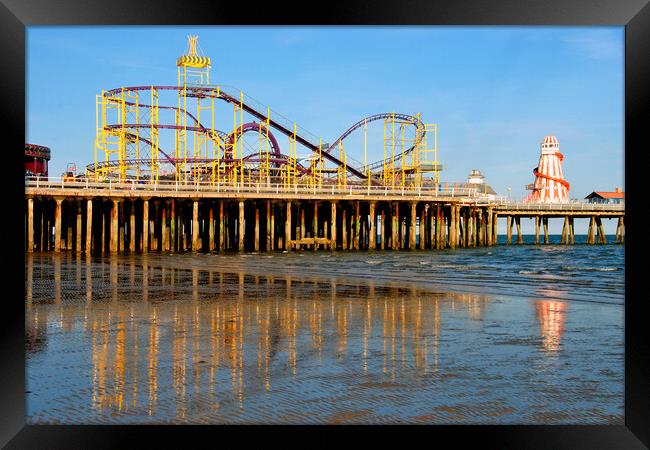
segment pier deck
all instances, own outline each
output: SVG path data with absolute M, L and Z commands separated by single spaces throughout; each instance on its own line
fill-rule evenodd
M 521 217 L 535 219 L 536 243 L 540 243 L 540 225 L 544 230 L 544 243 L 548 243 L 548 218 L 564 218 L 562 244 L 574 244 L 574 218 L 588 218 L 590 222 L 587 244 L 606 243 L 601 218 L 618 218 L 616 242 L 624 242 L 625 206 L 581 203 L 555 204 L 526 204 L 482 197 L 473 189 L 447 189 L 352 185 L 342 189 L 332 186 L 287 186 L 267 183 L 248 184 L 190 183 L 159 181 L 154 183 L 73 181 L 39 179 L 26 181 L 26 251 L 129 252 L 168 251 L 265 251 L 319 248 L 334 250 L 436 249 L 496 245 L 498 217 L 506 217 L 508 243 L 512 243 L 512 227 L 517 226 L 517 243 L 523 243 L 520 225 Z

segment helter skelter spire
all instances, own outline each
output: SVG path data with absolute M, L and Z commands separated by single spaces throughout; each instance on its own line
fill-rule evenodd
M 541 144 L 541 152 L 538 165 L 533 171 L 535 178 L 533 183 L 528 185 L 526 188 L 533 191 L 526 197 L 525 202 L 560 203 L 568 203 L 570 185 L 564 178 L 562 170 L 562 162 L 564 158 L 563 154 L 559 150 L 559 143 L 556 137 L 552 135 L 546 136 Z

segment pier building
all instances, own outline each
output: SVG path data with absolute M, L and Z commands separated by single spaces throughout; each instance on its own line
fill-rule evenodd
M 44 146 L 26 143 L 25 146 L 25 171 L 26 175 L 40 176 L 47 177 L 48 175 L 48 163 L 51 156 L 51 152 L 49 148 Z

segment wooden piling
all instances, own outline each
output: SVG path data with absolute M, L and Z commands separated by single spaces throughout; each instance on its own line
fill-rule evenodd
M 176 227 L 177 221 L 175 204 L 176 202 L 173 198 L 170 201 L 170 215 L 169 219 L 170 223 L 170 240 L 169 247 L 171 252 L 177 251 L 177 234 Z
M 420 216 L 419 231 L 419 249 L 424 250 L 426 242 L 426 232 L 425 228 L 426 220 L 426 216 L 428 205 L 423 205 Z
M 306 237 L 305 236 L 305 213 L 304 204 L 302 205 L 299 204 L 300 218 L 300 235 L 296 237 L 297 240 L 301 240 Z
M 447 227 L 445 221 L 446 223 L 445 213 L 444 209 L 440 206 L 438 206 L 438 212 L 437 225 L 436 225 L 439 232 L 439 236 L 437 240 L 439 249 L 444 249 L 446 246 L 447 237 L 446 234 Z
M 380 222 L 380 249 L 384 251 L 385 247 L 386 233 L 385 235 L 386 227 L 385 221 L 386 215 L 384 210 L 382 207 L 380 217 L 381 224 Z
M 266 250 L 271 251 L 275 250 L 275 207 L 274 203 L 269 201 L 268 203 L 270 219 L 270 224 L 269 228 L 268 233 L 270 233 L 270 237 L 268 241 L 269 248 Z
M 478 243 L 479 247 L 483 247 L 485 244 L 485 222 L 483 219 L 483 211 L 480 207 L 477 212 L 478 218 Z
M 369 202 L 369 227 L 368 225 L 369 232 L 369 250 L 373 252 L 376 248 L 376 238 L 377 234 L 376 223 L 375 202 Z
M 90 254 L 92 250 L 92 230 L 93 216 L 92 218 L 93 213 L 92 208 L 93 210 L 93 201 L 91 197 L 86 200 L 86 235 L 85 250 L 87 254 Z
M 33 208 L 34 202 L 32 197 L 27 199 L 27 252 L 32 253 L 34 249 L 34 217 Z
M 290 251 L 291 235 L 291 218 L 292 214 L 291 207 L 291 203 L 289 200 L 286 204 L 286 213 L 285 228 L 284 243 L 284 247 L 285 251 Z
M 515 219 L 516 223 L 517 233 L 517 244 L 523 244 L 523 236 L 521 232 L 520 218 L 518 215 Z
M 72 208 L 76 208 L 77 215 L 76 213 L 75 238 L 75 252 L 80 253 L 82 248 L 81 244 L 82 238 L 82 216 L 81 205 L 80 201 L 76 201 Z
M 317 242 L 319 228 L 318 213 L 318 201 L 314 199 L 313 212 L 313 224 L 312 226 L 313 230 L 314 246 L 313 250 L 317 252 L 319 244 Z
M 493 218 L 493 213 L 492 208 L 488 208 L 487 211 L 487 236 L 486 234 L 487 240 L 487 246 L 492 246 L 493 244 L 492 238 Z
M 128 230 L 129 252 L 134 253 L 136 248 L 135 245 L 135 241 L 136 237 L 135 232 L 135 201 L 131 200 L 129 203 L 129 225 Z
M 337 212 L 337 206 L 336 202 L 332 201 L 331 204 L 330 223 L 331 221 L 330 230 L 330 238 L 331 242 L 330 246 L 330 250 L 335 250 L 337 245 L 337 216 L 336 218 Z
M 271 221 L 272 213 L 272 205 L 270 200 L 266 200 L 266 244 L 265 248 L 267 252 L 272 250 L 272 244 L 273 240 L 272 236 L 273 234 L 272 229 L 273 231 L 273 226 Z
M 540 244 L 540 216 L 535 216 L 535 244 Z
M 259 208 L 256 204 L 254 208 L 255 210 L 255 215 L 254 236 L 254 250 L 255 252 L 259 252 L 259 244 L 260 244 L 259 240 L 260 236 L 259 212 Z
M 565 244 L 566 246 L 569 242 L 568 235 L 568 231 L 569 226 L 568 224 L 569 220 L 568 216 L 565 216 L 563 226 L 561 238 L 561 244 Z
M 159 242 L 157 230 L 158 230 L 159 216 L 159 206 L 160 202 L 157 200 L 153 200 L 153 210 L 150 216 L 150 220 L 149 224 L 150 228 L 150 246 L 151 250 L 158 251 L 159 249 Z
M 544 217 L 543 219 L 544 235 L 544 244 L 549 244 L 548 224 L 548 217 Z
M 167 213 L 166 202 L 162 202 L 160 209 L 161 209 L 161 250 L 166 252 L 167 248 L 167 243 L 168 239 L 167 232 Z
M 214 205 L 209 203 L 208 208 L 208 219 L 209 223 L 208 232 L 208 251 L 213 251 L 215 247 L 215 230 L 214 209 Z
M 119 230 L 118 239 L 118 252 L 122 252 L 126 250 L 125 245 L 125 215 L 124 211 L 125 207 L 125 201 L 120 201 L 118 208 L 118 226 Z
M 416 250 L 416 222 L 417 218 L 416 214 L 417 202 L 411 202 L 410 207 L 410 212 L 409 235 L 409 250 Z
M 597 217 L 596 220 L 598 235 L 598 239 L 600 244 L 607 244 L 606 237 L 602 223 L 601 217 Z
M 427 204 L 428 211 L 429 233 L 429 249 L 434 249 L 435 247 L 435 223 L 434 208 L 430 206 L 432 205 Z
M 392 206 L 391 211 L 391 246 L 393 250 L 399 249 L 397 239 L 398 233 L 397 229 L 398 223 L 398 202 L 394 202 L 391 206 Z
M 144 199 L 143 204 L 143 230 L 142 228 L 143 238 L 142 251 L 146 253 L 149 249 L 149 203 L 147 199 Z
M 343 205 L 342 212 L 342 247 L 343 251 L 348 249 L 347 244 L 347 237 L 348 231 L 345 205 Z
M 192 200 L 192 223 L 191 227 L 192 239 L 192 251 L 195 252 L 199 250 L 199 200 Z
M 111 223 L 109 240 L 110 238 L 110 244 L 109 249 L 111 253 L 118 253 L 118 225 L 119 205 L 119 201 L 114 199 L 113 199 L 112 203 L 110 224 Z
M 224 206 L 224 200 L 220 200 L 219 203 L 219 251 L 225 251 L 225 229 Z
M 589 227 L 588 229 L 587 244 L 595 244 L 595 218 L 593 215 L 590 219 Z
M 512 242 L 512 218 L 511 216 L 507 216 L 506 218 L 507 234 L 507 243 L 509 246 Z
M 616 233 L 615 238 L 615 243 L 621 243 L 621 239 L 622 223 L 622 217 L 619 217 L 617 223 Z
M 245 218 L 244 201 L 240 199 L 239 204 L 239 216 L 238 225 L 239 251 L 245 251 Z
M 361 231 L 360 218 L 360 202 L 355 200 L 354 229 L 354 233 L 353 244 L 352 249 L 359 250 L 361 244 L 360 229 Z

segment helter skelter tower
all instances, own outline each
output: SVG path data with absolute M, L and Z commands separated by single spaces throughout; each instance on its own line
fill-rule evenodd
M 526 188 L 533 191 L 526 197 L 525 202 L 558 203 L 568 203 L 570 184 L 564 179 L 562 169 L 563 154 L 559 150 L 559 143 L 556 137 L 552 135 L 546 136 L 541 144 L 541 152 L 538 166 L 532 170 L 535 177 L 533 184 L 528 184 Z

